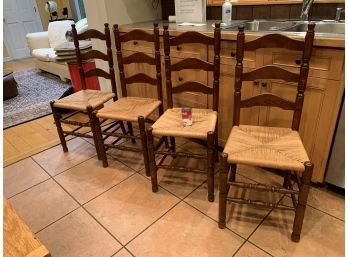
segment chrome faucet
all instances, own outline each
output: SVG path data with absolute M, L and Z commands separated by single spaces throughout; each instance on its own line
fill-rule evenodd
M 314 1 L 315 0 L 303 0 L 303 3 L 301 13 L 300 20 L 308 20 L 309 12 Z
M 342 8 L 337 8 L 336 11 L 335 21 L 338 22 L 339 22 L 340 18 L 342 13 L 346 11 Z

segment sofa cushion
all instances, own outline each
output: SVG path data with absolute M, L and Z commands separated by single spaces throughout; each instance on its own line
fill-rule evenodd
M 54 48 L 59 45 L 65 42 L 66 42 L 65 34 L 70 28 L 71 30 L 71 24 L 73 24 L 75 22 L 71 20 L 62 20 L 64 21 L 60 21 L 50 22 L 48 26 L 48 38 L 51 48 Z
M 46 61 L 47 62 L 51 61 L 55 61 L 56 56 L 55 52 L 53 48 L 41 48 L 37 49 L 34 49 L 32 52 L 32 56 L 42 61 Z

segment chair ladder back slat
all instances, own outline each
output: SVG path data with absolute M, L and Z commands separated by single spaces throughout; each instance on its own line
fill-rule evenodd
M 82 33 L 78 35 L 78 40 L 95 39 L 106 40 L 106 35 L 101 32 L 95 29 L 88 29 L 87 31 L 83 32 Z
M 220 61 L 221 41 L 221 32 L 220 25 L 219 23 L 215 23 L 214 34 L 214 61 L 213 68 L 214 66 L 213 73 L 213 109 L 214 111 L 218 111 L 219 103 L 219 95 L 220 79 L 219 81 L 220 75 Z
M 180 61 L 176 63 L 171 65 L 171 71 L 179 71 L 187 69 L 199 69 L 207 71 L 214 71 L 214 64 L 211 63 L 197 58 L 185 58 L 187 59 L 180 60 Z
M 125 75 L 123 61 L 121 45 L 121 42 L 119 29 L 117 24 L 116 23 L 113 27 L 114 37 L 115 38 L 116 52 L 118 64 L 119 71 L 119 75 L 121 86 L 121 93 L 123 97 L 127 97 L 127 90 L 125 80 Z
M 82 90 L 86 90 L 86 83 L 85 76 L 83 68 L 83 62 L 79 46 L 79 39 L 75 25 L 76 24 L 72 24 L 72 33 L 75 49 L 76 59 L 77 61 L 79 74 L 81 83 L 82 83 L 81 88 L 82 86 Z
M 142 30 L 138 29 L 135 29 L 130 31 L 126 33 L 125 33 L 119 37 L 121 43 L 122 42 L 126 42 L 134 40 L 138 40 L 150 42 L 154 42 L 154 36 Z
M 108 61 L 108 56 L 105 54 L 97 50 L 92 49 L 92 50 L 89 51 L 84 53 L 81 53 L 81 59 L 83 60 L 98 59 L 106 61 Z
M 156 63 L 156 62 L 155 58 L 151 57 L 144 53 L 140 52 L 137 52 L 123 58 L 123 64 L 125 65 L 135 63 L 146 63 L 150 65 L 155 65 Z
M 195 31 L 187 31 L 189 32 L 185 32 L 175 37 L 169 39 L 169 42 L 171 46 L 176 46 L 181 44 L 192 43 L 196 43 L 210 45 L 214 45 L 214 38 L 210 37 Z
M 243 73 L 243 77 L 242 80 L 245 81 L 253 81 L 259 79 L 279 79 L 290 82 L 298 82 L 300 77 L 299 73 L 294 73 L 274 65 L 268 65 L 252 70 L 253 71 Z
M 166 83 L 167 102 L 168 108 L 173 108 L 173 104 L 172 87 L 171 70 L 170 51 L 170 42 L 169 35 L 168 26 L 164 26 L 164 30 L 163 34 L 164 40 L 164 45 L 165 63 Z
M 155 54 L 156 75 L 157 85 L 157 97 L 162 103 L 159 107 L 159 115 L 161 115 L 164 113 L 163 104 L 163 97 L 162 84 L 161 65 L 160 45 L 160 39 L 159 32 L 159 28 L 157 23 L 154 23 L 154 33 L 153 31 L 154 36 Z
M 308 29 L 305 37 L 303 54 L 302 56 L 302 60 L 300 69 L 300 73 L 295 104 L 295 108 L 293 116 L 292 125 L 292 129 L 295 130 L 299 130 L 299 127 L 302 113 L 304 98 L 304 91 L 305 93 L 308 78 L 309 68 L 309 64 L 310 58 L 312 54 L 312 50 L 314 38 L 314 32 L 315 24 L 311 23 L 312 24 L 308 24 Z
M 304 42 L 292 39 L 287 37 L 280 34 L 270 34 L 261 37 L 252 41 L 246 42 L 245 42 L 244 46 L 244 50 L 247 51 L 253 51 L 260 48 L 285 48 L 291 50 L 302 51 L 304 46 Z
M 295 103 L 270 93 L 265 93 L 245 99 L 240 101 L 240 108 L 246 108 L 256 106 L 268 106 L 277 107 L 281 108 L 285 110 L 294 110 L 295 106 Z
M 213 94 L 213 88 L 207 86 L 202 83 L 195 81 L 188 81 L 186 82 L 185 82 L 172 88 L 172 92 L 173 94 L 185 92 L 197 92 L 207 94 Z
M 84 72 L 84 76 L 87 77 L 95 76 L 100 77 L 102 77 L 106 79 L 111 79 L 111 75 L 107 72 L 99 68 L 96 68 L 92 69 L 86 72 Z
M 157 80 L 143 73 L 138 73 L 126 78 L 125 77 L 125 81 L 126 85 L 136 83 L 147 83 L 153 85 L 157 85 Z
M 235 75 L 235 84 L 234 99 L 234 103 L 233 126 L 238 126 L 240 121 L 240 112 L 241 90 L 242 88 L 243 70 L 244 46 L 245 38 L 244 30 L 244 26 L 242 25 L 238 27 L 237 42 L 236 60 Z

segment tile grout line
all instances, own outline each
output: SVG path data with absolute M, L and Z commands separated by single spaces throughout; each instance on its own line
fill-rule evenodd
M 66 190 L 63 186 L 58 183 L 54 177 L 51 177 L 55 182 L 56 183 L 72 198 L 79 206 L 77 209 L 81 207 L 84 210 L 107 232 L 111 237 L 115 239 L 115 241 L 119 243 L 119 244 L 123 246 L 123 245 L 117 238 L 113 236 L 113 234 L 102 225 L 87 209 L 85 209 L 83 205 L 81 205 L 79 201 Z M 50 224 L 44 228 L 44 229 L 55 223 L 60 220 L 64 217 L 71 213 L 72 212 L 70 212 L 59 219 Z M 82 162 L 81 163 L 88 161 L 86 160 Z M 130 177 L 134 175 L 133 173 Z M 129 178 L 128 176 L 125 180 Z M 42 231 L 43 229 L 39 230 Z M 44 170 L 47 172 L 45 169 Z M 40 166 L 41 168 L 41 165 Z

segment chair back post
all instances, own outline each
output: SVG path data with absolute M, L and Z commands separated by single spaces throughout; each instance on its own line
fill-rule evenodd
M 213 109 L 214 111 L 218 111 L 219 101 L 219 87 L 220 67 L 220 63 L 221 37 L 221 32 L 220 25 L 219 23 L 215 23 L 214 36 L 214 69 L 213 73 L 214 77 L 213 86 Z
M 160 46 L 159 29 L 158 24 L 156 23 L 154 23 L 154 37 L 155 55 L 156 69 L 157 89 L 157 94 L 158 100 L 160 100 L 162 102 L 160 106 L 159 107 L 159 115 L 162 115 L 163 113 L 163 98 L 162 85 L 161 66 Z
M 115 101 L 118 99 L 117 95 L 116 84 L 114 68 L 113 56 L 112 53 L 111 44 L 111 40 L 109 24 L 105 22 L 104 27 L 104 31 L 106 39 L 107 52 L 109 68 L 109 72 L 111 76 L 110 81 L 111 79 L 111 83 L 112 91 L 115 95 L 113 98 L 114 102 Z
M 306 88 L 309 70 L 309 63 L 312 52 L 312 48 L 314 39 L 314 29 L 315 25 L 314 23 L 310 23 L 309 25 L 308 23 L 308 29 L 305 37 L 304 48 L 302 59 L 302 61 L 300 71 L 300 75 L 297 89 L 297 93 L 296 97 L 295 106 L 292 123 L 292 129 L 298 131 L 300 123 L 302 112 L 304 99 L 304 95 Z
M 76 24 L 72 24 L 72 33 L 75 49 L 76 56 L 80 80 L 82 84 L 82 89 L 85 90 L 86 90 L 86 82 L 83 69 L 83 63 L 80 51 L 79 45 L 79 41 L 77 31 L 75 25 Z
M 120 33 L 119 31 L 118 24 L 115 24 L 113 27 L 114 39 L 115 37 L 116 52 L 118 64 L 119 71 L 119 75 L 121 86 L 121 93 L 123 97 L 126 97 L 127 95 L 127 90 L 125 81 L 125 77 L 123 61 L 121 47 Z
M 242 25 L 238 27 L 237 42 L 236 60 L 235 75 L 235 81 L 234 102 L 234 107 L 233 122 L 233 126 L 238 126 L 240 121 L 240 109 L 241 93 L 242 83 L 243 69 L 244 47 L 245 37 L 244 30 L 244 26 Z
M 163 34 L 164 40 L 164 46 L 165 62 L 166 82 L 167 103 L 168 108 L 173 108 L 173 103 L 172 88 L 171 71 L 170 64 L 171 66 L 170 55 L 170 43 L 168 27 L 166 24 L 164 27 L 163 25 L 164 30 Z

